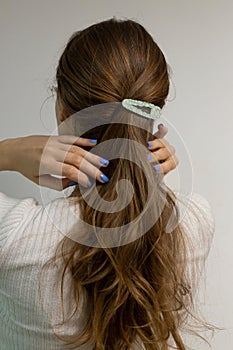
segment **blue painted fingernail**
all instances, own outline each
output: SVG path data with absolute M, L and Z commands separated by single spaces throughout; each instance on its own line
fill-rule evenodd
M 148 160 L 151 160 L 152 158 L 151 154 L 148 154 Z
M 157 171 L 155 172 L 159 172 L 161 169 L 160 165 L 157 165 L 153 168 Z
M 87 186 L 89 189 L 92 185 L 92 182 L 89 180 L 87 184 Z
M 100 176 L 100 177 L 104 182 L 108 182 L 109 180 L 109 179 L 106 175 L 102 173 Z
M 72 181 L 68 183 L 68 187 L 73 186 L 79 184 L 76 182 Z
M 95 139 L 90 139 L 89 142 L 92 143 L 96 143 L 98 141 Z
M 109 163 L 109 161 L 103 158 L 98 159 L 101 161 L 99 162 L 105 165 L 108 165 Z
M 151 142 L 147 142 L 149 148 L 150 146 L 151 148 L 152 144 Z

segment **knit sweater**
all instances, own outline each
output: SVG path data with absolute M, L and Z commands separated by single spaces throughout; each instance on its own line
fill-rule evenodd
M 75 205 L 75 210 L 78 215 L 78 207 L 73 202 L 63 198 L 56 199 L 45 205 L 40 205 L 34 198 L 14 199 L 0 192 L 0 350 L 55 350 L 66 349 L 63 342 L 54 335 L 52 325 L 62 321 L 62 311 L 60 299 L 60 291 L 56 286 L 56 264 L 50 264 L 45 273 L 40 274 L 41 268 L 49 259 L 53 257 L 58 244 L 78 219 L 77 215 L 71 215 L 69 208 Z M 197 193 L 193 193 L 190 199 L 175 193 L 182 200 L 177 203 L 182 210 L 183 216 L 180 224 L 184 227 L 187 237 L 195 248 L 195 257 L 189 256 L 190 272 L 191 273 L 194 262 L 204 260 L 207 256 L 210 248 L 215 225 L 211 208 L 207 200 Z M 65 326 L 54 328 L 59 334 L 68 335 L 76 333 L 82 326 L 84 319 L 77 313 Z M 68 316 L 75 306 L 70 281 L 68 273 L 65 282 L 65 298 L 66 302 L 65 309 Z M 78 349 L 87 350 L 92 349 L 92 345 L 90 344 Z M 200 221 L 196 219 L 193 212 L 198 214 Z

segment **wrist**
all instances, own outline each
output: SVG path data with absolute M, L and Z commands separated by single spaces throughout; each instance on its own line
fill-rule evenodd
M 6 170 L 7 171 L 14 171 L 16 170 L 15 163 L 15 159 L 17 147 L 17 138 L 9 138 L 11 139 L 6 139 L 2 141 L 0 141 L 0 155 L 1 153 L 0 160 L 0 170 L 2 171 Z

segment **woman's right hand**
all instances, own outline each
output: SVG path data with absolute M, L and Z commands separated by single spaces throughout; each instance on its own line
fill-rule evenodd
M 155 139 L 149 142 L 148 147 L 148 148 L 151 152 L 150 157 L 150 161 L 151 163 L 155 163 L 154 167 L 157 172 L 161 172 L 165 175 L 176 168 L 178 166 L 179 162 L 179 161 L 175 154 L 176 151 L 174 146 L 171 145 L 168 141 L 164 139 L 164 136 L 168 133 L 168 129 L 162 124 L 158 124 L 158 130 L 155 134 L 154 133 Z

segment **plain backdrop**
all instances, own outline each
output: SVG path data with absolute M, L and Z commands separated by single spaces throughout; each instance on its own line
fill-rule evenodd
M 233 238 L 231 220 L 233 212 L 232 157 L 233 108 L 232 104 L 233 94 L 233 24 L 232 20 L 233 6 L 232 1 L 220 0 L 176 0 L 143 0 L 94 1 L 62 0 L 0 0 L 0 43 L 1 47 L 0 82 L 0 99 L 1 103 L 0 120 L 0 139 L 35 134 L 49 134 L 55 127 L 54 99 L 50 97 L 50 88 L 54 81 L 55 71 L 58 59 L 67 40 L 73 32 L 99 21 L 115 16 L 119 18 L 130 18 L 139 21 L 152 35 L 163 51 L 172 70 L 172 85 L 168 102 L 164 110 L 165 117 L 172 122 L 181 136 L 191 159 L 193 171 L 191 181 L 195 192 L 201 193 L 211 203 L 216 223 L 216 231 L 207 266 L 207 279 L 202 308 L 208 320 L 226 329 L 216 333 L 211 342 L 213 350 L 231 349 L 233 342 L 233 259 L 232 254 Z M 40 202 L 40 188 L 17 173 L 1 172 L 0 177 L 0 190 L 11 196 L 19 198 L 34 197 Z M 177 154 L 180 160 L 180 167 L 185 167 L 186 161 L 185 151 L 177 143 L 172 131 L 166 137 L 177 149 Z M 167 175 L 167 181 L 172 185 L 174 175 Z M 198 350 L 207 350 L 207 344 L 198 345 Z

